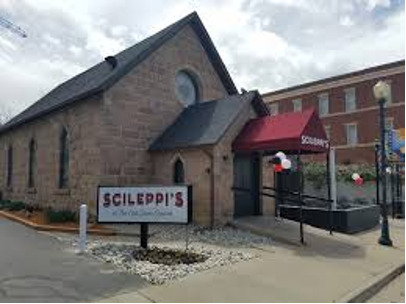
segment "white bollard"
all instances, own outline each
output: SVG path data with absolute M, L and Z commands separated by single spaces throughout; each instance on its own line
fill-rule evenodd
M 80 207 L 79 232 L 79 240 L 78 244 L 79 248 L 79 253 L 84 253 L 86 249 L 87 226 L 87 206 L 86 204 L 82 204 Z

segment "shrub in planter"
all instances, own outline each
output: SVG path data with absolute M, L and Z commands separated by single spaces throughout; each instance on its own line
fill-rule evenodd
M 47 210 L 47 217 L 49 222 L 52 223 L 75 222 L 76 220 L 76 213 L 72 211 L 68 210 L 54 210 L 50 208 L 50 209 Z
M 6 206 L 5 209 L 9 211 L 17 211 L 24 210 L 25 208 L 25 203 L 20 201 L 9 201 Z
M 8 200 L 0 200 L 0 210 L 4 210 L 8 208 L 7 207 L 10 203 L 10 201 Z

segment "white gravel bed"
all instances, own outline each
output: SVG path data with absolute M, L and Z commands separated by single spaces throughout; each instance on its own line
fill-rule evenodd
M 270 238 L 256 235 L 229 227 L 224 227 L 213 229 L 204 228 L 194 225 L 187 227 L 179 225 L 151 225 L 150 229 L 149 246 L 156 246 L 160 248 L 180 249 L 184 251 L 188 239 L 188 250 L 209 257 L 202 263 L 171 265 L 155 264 L 145 261 L 134 260 L 132 253 L 137 247 L 139 243 L 139 237 L 119 236 L 110 237 L 89 235 L 87 243 L 87 254 L 105 263 L 110 263 L 119 271 L 137 274 L 153 284 L 162 284 L 168 281 L 181 278 L 185 276 L 219 266 L 229 265 L 257 257 L 248 248 L 273 245 Z M 57 234 L 56 238 L 68 243 L 70 247 L 77 248 L 77 235 Z M 134 225 L 134 232 L 139 227 Z
M 104 263 L 110 263 L 120 271 L 137 274 L 153 284 L 162 284 L 168 281 L 181 278 L 191 274 L 206 270 L 214 267 L 228 265 L 254 258 L 255 255 L 244 252 L 232 250 L 226 250 L 210 248 L 206 246 L 191 246 L 188 250 L 195 253 L 201 254 L 209 258 L 203 262 L 191 264 L 166 265 L 160 264 L 154 264 L 147 261 L 141 261 L 135 260 L 132 256 L 132 252 L 138 247 L 133 244 L 119 243 L 110 243 L 95 241 L 90 241 L 88 247 L 88 253 Z M 174 245 L 170 246 L 159 246 L 159 248 L 177 249 L 181 248 L 184 249 L 184 246 L 179 246 Z

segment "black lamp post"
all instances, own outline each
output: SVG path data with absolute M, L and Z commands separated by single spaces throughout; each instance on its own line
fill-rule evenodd
M 386 82 L 380 81 L 374 86 L 373 90 L 376 99 L 377 99 L 379 106 L 380 137 L 380 149 L 381 163 L 380 176 L 382 184 L 382 191 L 381 212 L 382 220 L 381 231 L 381 235 L 378 242 L 382 245 L 388 246 L 392 246 L 392 242 L 390 238 L 388 221 L 387 212 L 387 204 L 386 171 L 386 162 L 385 139 L 385 112 L 384 105 L 387 99 L 388 99 L 390 87 Z

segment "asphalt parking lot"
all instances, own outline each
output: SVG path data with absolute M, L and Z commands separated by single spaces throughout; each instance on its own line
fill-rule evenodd
M 78 255 L 67 248 L 65 244 L 52 237 L 0 217 L 0 302 L 83 302 L 91 301 L 122 292 L 134 291 L 146 285 L 145 281 L 138 276 L 114 272 L 110 265 L 102 264 L 90 257 Z

